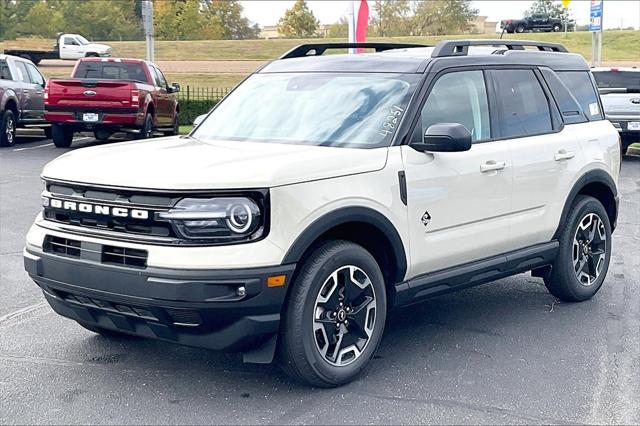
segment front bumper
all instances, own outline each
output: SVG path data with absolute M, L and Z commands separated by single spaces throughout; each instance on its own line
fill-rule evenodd
M 42 290 L 51 307 L 59 314 L 80 322 L 120 332 L 192 346 L 235 352 L 252 352 L 278 334 L 281 308 L 286 295 L 286 287 L 291 281 L 295 265 L 237 270 L 183 270 L 149 267 L 144 269 L 109 265 L 47 253 L 30 247 L 24 251 L 25 269 Z M 267 287 L 267 276 L 286 275 L 285 286 Z

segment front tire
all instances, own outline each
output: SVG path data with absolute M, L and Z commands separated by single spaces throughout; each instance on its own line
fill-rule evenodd
M 515 30 L 517 34 L 518 33 L 524 33 L 525 31 L 525 30 L 524 26 L 520 25 L 518 25 Z
M 611 254 L 611 227 L 608 215 L 601 202 L 591 196 L 578 196 L 575 201 L 568 215 L 567 224 L 560 237 L 560 245 L 558 255 L 552 267 L 551 274 L 545 279 L 545 283 L 551 294 L 563 301 L 576 302 L 587 300 L 596 294 L 604 282 L 609 266 Z
M 73 140 L 73 129 L 57 124 L 52 124 L 52 135 L 53 141 L 55 146 L 59 148 L 66 148 L 70 147 Z
M 319 387 L 333 387 L 342 385 L 355 379 L 367 365 L 373 356 L 382 338 L 386 317 L 387 305 L 384 279 L 379 266 L 371 254 L 359 245 L 345 241 L 332 241 L 319 246 L 304 262 L 293 284 L 283 316 L 280 344 L 280 361 L 285 372 L 295 379 Z
M 0 121 L 0 146 L 5 147 L 10 147 L 15 144 L 16 132 L 16 121 L 15 116 L 12 110 L 8 109 L 2 115 Z

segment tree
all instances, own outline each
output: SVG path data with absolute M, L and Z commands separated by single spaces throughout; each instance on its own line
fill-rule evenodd
M 45 38 L 54 37 L 56 33 L 64 30 L 64 18 L 62 12 L 54 7 L 49 2 L 39 2 L 30 8 L 28 12 L 21 21 L 19 26 L 19 30 L 22 34 L 41 37 Z
M 454 34 L 463 32 L 469 30 L 469 22 L 473 17 L 477 15 L 478 11 L 472 8 L 470 0 L 435 0 L 426 2 L 417 2 L 414 9 L 414 14 L 411 20 L 412 24 L 413 35 L 433 35 Z
M 409 27 L 410 23 L 409 18 L 411 10 L 411 3 L 407 0 L 374 0 L 372 7 L 373 17 L 372 15 L 371 22 L 376 31 L 378 36 L 383 37 L 406 35 L 410 33 Z
M 330 38 L 348 38 L 348 23 L 347 19 L 343 16 L 334 24 L 330 25 L 327 36 Z
M 525 13 L 525 17 L 529 17 L 533 15 L 543 15 L 548 16 L 553 19 L 563 19 L 565 13 L 563 7 L 561 3 L 550 0 L 537 0 L 532 3 L 529 9 Z
M 220 23 L 222 30 L 222 38 L 230 40 L 259 38 L 260 29 L 257 24 L 252 25 L 246 17 L 242 16 L 243 8 L 241 4 L 238 0 L 204 0 L 204 15 L 209 19 L 216 19 Z
M 108 2 L 100 0 L 67 1 L 57 1 L 56 9 L 60 10 L 64 17 L 64 31 L 73 31 L 81 34 L 90 39 L 105 40 L 130 39 L 139 37 L 141 33 L 140 24 L 135 15 L 134 4 L 133 0 L 112 0 Z
M 278 23 L 278 32 L 288 38 L 304 38 L 315 37 L 318 29 L 319 23 L 308 6 L 305 0 L 296 0 L 296 3 L 289 9 L 285 11 L 285 13 Z

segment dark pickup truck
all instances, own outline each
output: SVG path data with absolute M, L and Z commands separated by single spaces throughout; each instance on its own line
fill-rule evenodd
M 42 127 L 47 137 L 51 136 L 51 127 L 46 124 L 44 117 L 44 107 L 43 94 L 45 83 L 45 79 L 34 64 L 26 59 L 0 54 L 0 146 L 13 146 L 15 143 L 16 127 Z
M 561 31 L 563 24 L 561 19 L 552 18 L 547 15 L 534 15 L 521 19 L 510 19 L 501 21 L 501 25 L 504 31 L 508 33 L 522 33 L 526 31 L 550 31 L 557 32 Z
M 70 79 L 50 79 L 45 89 L 45 118 L 52 123 L 53 142 L 58 147 L 69 147 L 76 131 L 92 131 L 98 140 L 107 140 L 113 133 L 120 132 L 132 133 L 141 138 L 151 137 L 156 132 L 161 132 L 166 135 L 178 134 L 179 108 L 176 94 L 180 89 L 179 84 L 168 85 L 164 76 L 157 66 L 150 62 L 137 59 L 101 58 L 83 58 L 77 62 Z

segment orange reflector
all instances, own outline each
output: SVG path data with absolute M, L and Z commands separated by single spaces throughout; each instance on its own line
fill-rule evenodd
M 271 276 L 267 278 L 267 286 L 270 287 L 277 287 L 285 285 L 286 275 L 279 275 L 277 276 Z

